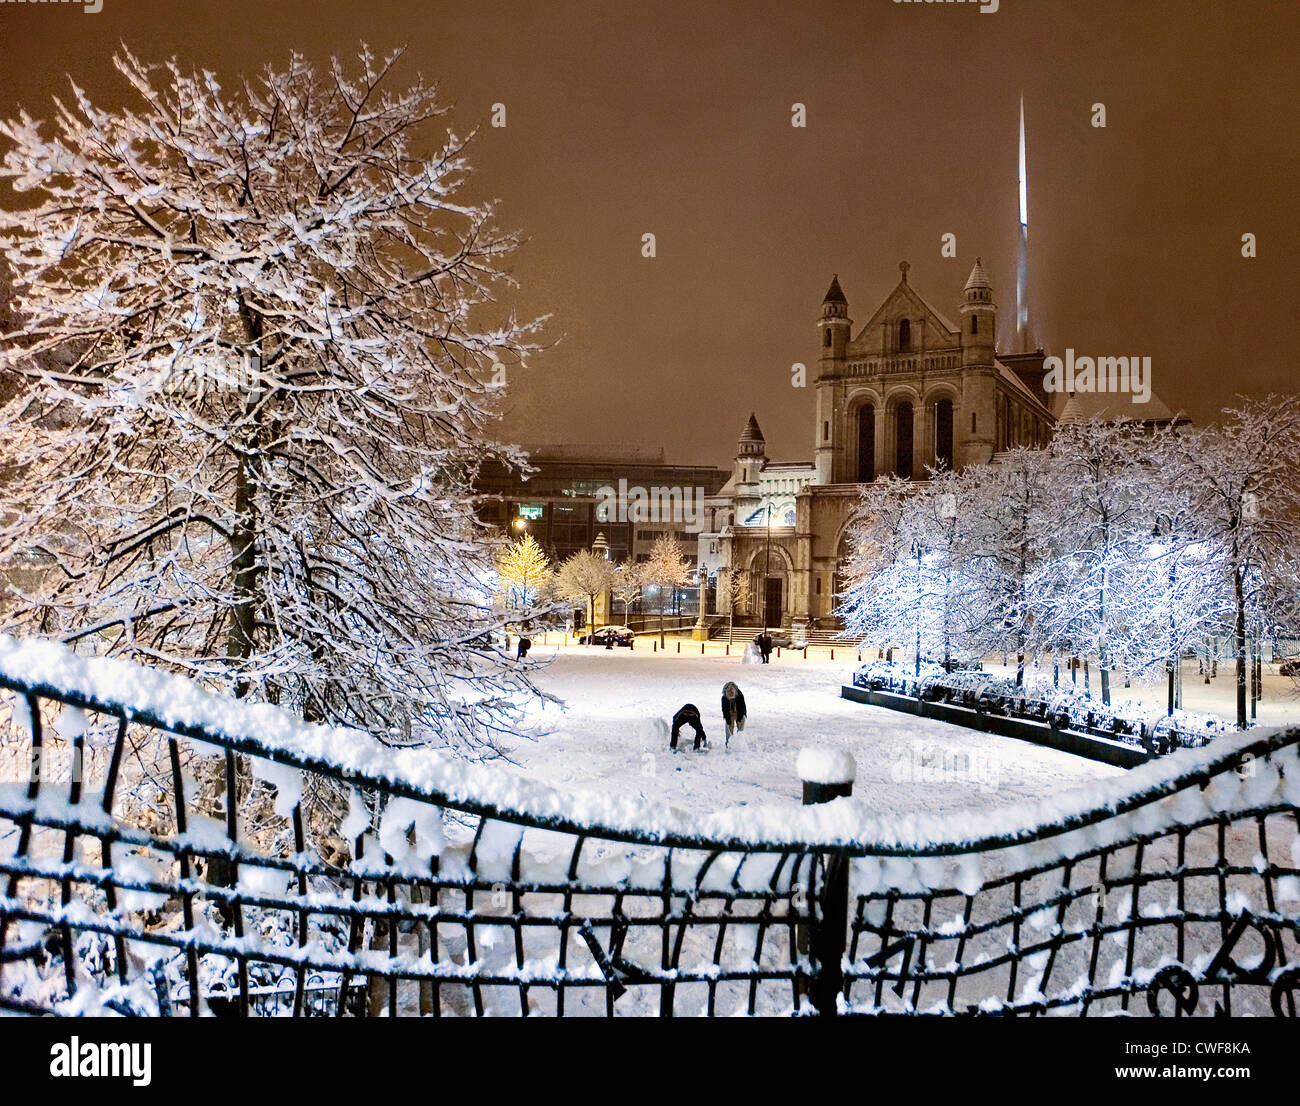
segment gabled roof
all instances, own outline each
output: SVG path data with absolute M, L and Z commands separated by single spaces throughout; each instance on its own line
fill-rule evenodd
M 905 280 L 900 280 L 859 332 L 855 341 L 860 342 L 866 335 L 875 333 L 883 316 L 893 314 L 900 300 L 905 300 L 910 307 L 915 308 L 928 315 L 954 339 L 954 346 L 960 342 L 960 328 L 944 314 L 927 301 Z

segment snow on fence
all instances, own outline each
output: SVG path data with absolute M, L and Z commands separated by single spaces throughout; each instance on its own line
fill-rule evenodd
M 304 724 L 278 708 L 223 700 L 184 680 L 120 661 L 77 657 L 60 645 L 0 638 L 0 687 L 10 690 L 0 820 L 0 1007 L 28 1012 L 180 1014 L 731 1014 L 736 1013 L 1295 1014 L 1300 978 L 1300 730 L 1253 731 L 1175 754 L 1046 802 L 986 815 L 879 819 L 850 796 L 811 806 L 744 807 L 695 818 L 633 798 L 547 789 L 502 766 L 469 764 L 430 750 L 386 748 L 354 730 Z M 212 798 L 214 780 L 238 801 Z

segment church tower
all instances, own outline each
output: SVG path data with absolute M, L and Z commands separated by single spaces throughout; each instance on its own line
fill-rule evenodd
M 733 466 L 733 479 L 735 491 L 735 525 L 743 525 L 746 518 L 761 505 L 759 476 L 766 464 L 765 439 L 752 412 L 739 439 Z
M 852 321 L 849 316 L 847 300 L 839 284 L 836 273 L 824 298 L 818 323 L 819 335 L 818 377 L 816 383 L 816 436 L 814 446 L 814 459 L 817 484 L 830 484 L 835 470 L 836 438 L 840 379 L 849 344 Z
M 990 282 L 981 260 L 977 257 L 964 288 L 960 310 L 961 344 L 961 410 L 964 424 L 957 428 L 956 464 L 958 468 L 987 461 L 993 451 L 997 425 L 995 347 L 997 311 Z

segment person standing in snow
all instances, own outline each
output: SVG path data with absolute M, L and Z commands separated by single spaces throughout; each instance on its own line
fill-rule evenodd
M 526 635 L 521 634 L 518 643 L 518 652 L 517 656 L 520 661 L 525 659 L 531 646 L 531 639 Z
M 722 696 L 722 712 L 726 730 L 727 746 L 733 733 L 743 731 L 746 719 L 746 706 L 743 694 L 734 682 L 728 681 L 724 686 Z

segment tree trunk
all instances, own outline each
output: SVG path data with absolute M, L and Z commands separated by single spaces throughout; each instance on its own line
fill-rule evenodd
M 1234 595 L 1236 607 L 1235 620 L 1236 670 L 1237 682 L 1236 693 L 1238 729 L 1247 729 L 1247 695 L 1246 672 L 1246 627 L 1244 585 L 1243 575 L 1239 565 L 1234 564 Z M 1234 538 L 1234 562 L 1236 551 Z

